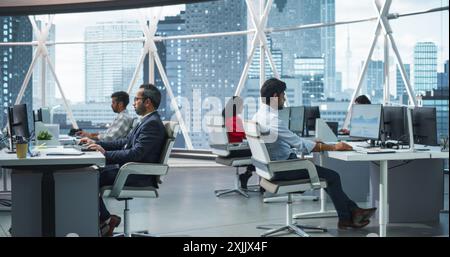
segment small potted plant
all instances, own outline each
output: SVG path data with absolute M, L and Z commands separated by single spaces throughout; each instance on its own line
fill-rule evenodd
M 54 143 L 53 136 L 50 132 L 46 130 L 43 130 L 39 132 L 37 136 L 37 142 L 36 142 L 38 146 L 41 145 L 53 145 Z

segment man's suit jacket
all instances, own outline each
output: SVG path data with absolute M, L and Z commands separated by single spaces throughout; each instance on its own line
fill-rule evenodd
M 105 154 L 106 164 L 117 164 L 121 166 L 128 162 L 158 163 L 160 160 L 162 149 L 167 139 L 167 135 L 163 124 L 158 113 L 156 111 L 147 116 L 130 132 L 126 138 L 117 140 L 110 142 L 97 142 L 106 150 Z M 130 175 L 136 178 L 144 178 L 139 175 Z M 156 186 L 155 183 L 150 183 Z M 157 180 L 152 179 L 153 182 Z M 150 180 L 144 179 L 144 180 L 148 181 Z

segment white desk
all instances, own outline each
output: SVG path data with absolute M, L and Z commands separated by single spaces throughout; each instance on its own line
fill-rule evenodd
M 448 159 L 449 157 L 448 152 L 441 152 L 439 147 L 429 147 L 430 151 L 409 152 L 405 150 L 396 153 L 374 154 L 370 154 L 358 153 L 354 151 L 339 152 L 337 151 L 324 152 L 323 154 L 331 158 L 347 161 L 380 161 L 380 167 L 379 200 L 380 201 L 379 208 L 379 236 L 386 237 L 386 226 L 388 219 L 388 192 L 387 188 L 388 182 L 388 160 L 403 160 L 426 159 Z M 349 142 L 350 145 L 354 146 L 358 143 L 353 142 Z M 417 147 L 424 148 L 419 146 Z
M 90 197 L 97 198 L 96 192 L 98 192 L 98 174 L 91 168 L 86 168 L 93 165 L 97 165 L 101 167 L 105 166 L 105 157 L 99 152 L 86 152 L 82 155 L 74 156 L 61 155 L 57 156 L 47 156 L 46 152 L 55 152 L 55 148 L 42 149 L 40 156 L 22 159 L 18 159 L 15 153 L 8 153 L 4 150 L 0 150 L 0 167 L 12 168 L 12 185 L 11 189 L 12 199 L 12 223 L 13 233 L 20 232 L 14 235 L 25 236 L 52 236 L 59 235 L 59 227 L 66 228 L 76 221 L 70 217 L 66 219 L 55 219 L 55 213 L 60 209 L 64 209 L 68 210 L 67 206 L 76 206 L 71 200 L 77 198 L 78 202 L 82 204 L 84 200 L 79 198 L 86 197 L 88 190 Z M 89 215 L 95 218 L 98 224 L 98 203 L 88 199 L 85 201 L 90 201 L 91 210 L 95 208 Z M 87 169 L 92 178 L 88 183 L 75 174 L 85 174 Z M 62 196 L 58 195 L 58 192 L 65 192 L 71 199 L 61 201 Z M 72 214 L 84 217 L 87 215 L 79 212 L 87 212 L 81 205 L 78 213 Z M 63 203 L 64 207 L 60 207 L 57 211 L 55 208 L 55 199 Z M 24 228 L 28 225 L 36 227 L 14 230 L 18 227 Z M 78 218 L 78 222 L 83 222 L 86 220 Z M 92 229 L 97 230 L 97 226 Z

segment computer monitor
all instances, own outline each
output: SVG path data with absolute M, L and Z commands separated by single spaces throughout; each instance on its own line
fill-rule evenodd
M 289 130 L 297 134 L 302 134 L 303 136 L 304 126 L 304 116 L 305 108 L 302 106 L 297 106 L 295 107 L 290 107 L 290 119 Z
M 432 107 L 415 107 L 413 110 L 413 127 L 414 143 L 417 144 L 430 145 L 434 146 L 438 144 L 437 141 L 437 135 L 436 112 L 436 108 Z
M 326 122 L 326 123 L 336 136 L 338 135 L 338 129 L 339 123 L 337 122 Z
M 50 124 L 51 122 L 50 113 L 50 109 L 48 108 L 42 107 L 44 108 L 39 108 L 38 110 L 34 112 L 34 122 L 42 122 L 46 124 Z
M 315 131 L 315 126 L 317 117 L 318 118 L 320 118 L 320 111 L 319 106 L 305 106 L 304 117 L 305 127 L 305 131 L 304 136 L 309 136 L 309 132 L 311 131 Z
M 352 109 L 350 124 L 350 137 L 356 138 L 363 139 L 376 140 L 380 140 L 380 129 L 382 118 L 382 104 L 353 104 Z
M 13 141 L 14 143 L 14 138 L 19 136 L 29 140 L 30 134 L 28 123 L 27 107 L 26 104 L 15 105 L 7 108 L 8 112 L 8 125 L 10 141 L 10 150 L 13 152 L 14 148 Z
M 383 122 L 384 126 L 382 135 L 384 140 L 394 140 L 399 141 L 399 143 L 409 144 L 409 138 L 407 116 L 407 108 L 400 106 L 383 106 Z
M 289 128 L 290 119 L 289 121 L 290 117 L 290 107 L 284 107 L 283 109 L 279 110 L 278 111 L 278 115 L 281 120 L 286 122 L 286 123 Z

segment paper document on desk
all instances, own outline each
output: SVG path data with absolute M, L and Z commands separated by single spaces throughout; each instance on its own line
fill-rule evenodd
M 85 154 L 79 150 L 71 148 L 59 148 L 57 149 L 52 149 L 48 151 L 47 150 L 45 154 L 48 156 L 51 155 L 65 155 L 69 156 L 73 155 L 77 156 Z

